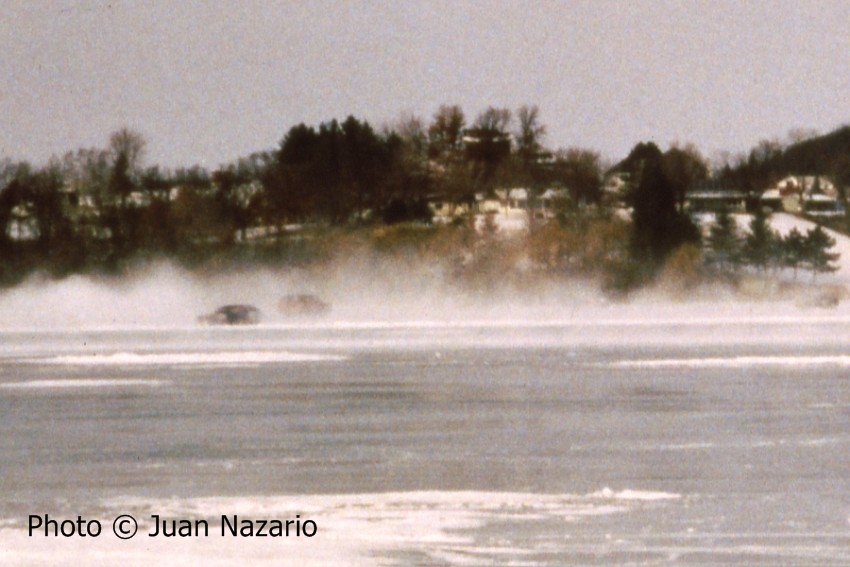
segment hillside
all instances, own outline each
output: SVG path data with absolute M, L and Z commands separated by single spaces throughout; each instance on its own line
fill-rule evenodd
M 839 268 L 834 274 L 820 277 L 820 279 L 828 280 L 850 286 L 850 237 L 830 229 L 823 228 L 837 242 L 832 251 L 839 253 L 840 257 L 838 262 Z M 770 223 L 773 229 L 783 236 L 796 227 L 798 231 L 804 234 L 818 225 L 814 222 L 786 213 L 774 213 L 770 218 Z
M 850 126 L 844 126 L 828 134 L 816 137 L 791 145 L 775 159 L 771 166 L 780 174 L 790 173 L 814 175 L 819 174 L 837 175 L 839 184 L 845 185 L 850 179 Z

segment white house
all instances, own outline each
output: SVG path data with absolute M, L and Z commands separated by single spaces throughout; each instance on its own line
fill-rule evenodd
M 843 207 L 840 202 L 838 192 L 835 186 L 827 177 L 820 176 L 789 175 L 778 182 L 764 193 L 773 195 L 778 192 L 784 210 L 793 213 L 804 213 L 816 216 L 837 216 L 843 214 Z
M 551 219 L 555 217 L 559 210 L 563 210 L 564 204 L 569 201 L 569 194 L 567 190 L 550 188 L 545 191 L 539 196 L 537 201 L 538 215 L 545 219 Z
M 9 221 L 6 227 L 6 235 L 11 239 L 17 241 L 29 241 L 36 240 L 40 237 L 41 233 L 38 221 L 34 214 L 35 208 L 32 202 L 26 201 L 18 204 L 12 208 Z

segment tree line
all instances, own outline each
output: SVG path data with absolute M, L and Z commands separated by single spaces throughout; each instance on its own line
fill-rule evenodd
M 802 233 L 795 227 L 782 236 L 770 228 L 763 210 L 757 209 L 749 224 L 749 231 L 745 236 L 741 236 L 735 221 L 726 209 L 721 209 L 716 216 L 716 222 L 712 225 L 708 239 L 709 251 L 708 263 L 725 273 L 738 271 L 742 266 L 749 266 L 759 271 L 776 270 L 783 268 L 792 269 L 795 280 L 799 269 L 810 269 L 813 281 L 818 274 L 834 272 L 838 269 L 836 262 L 840 254 L 831 251 L 837 241 L 820 226 L 815 226 Z
M 145 163 L 146 139 L 127 127 L 112 134 L 107 147 L 80 149 L 52 159 L 40 169 L 26 163 L 0 162 L 0 253 L 7 276 L 37 265 L 59 275 L 92 268 L 119 269 L 124 261 L 139 254 L 166 254 L 192 258 L 229 248 L 249 238 L 251 229 L 259 227 L 283 240 L 290 225 L 308 223 L 325 226 L 344 226 L 432 219 L 427 201 L 437 199 L 459 204 L 471 204 L 477 193 L 489 194 L 498 186 L 525 186 L 533 190 L 554 185 L 569 189 L 576 201 L 593 203 L 599 200 L 603 169 L 599 153 L 579 148 L 551 151 L 544 147 L 545 130 L 537 106 L 523 106 L 515 112 L 491 106 L 470 121 L 458 105 L 442 105 L 428 124 L 416 116 L 404 116 L 395 123 L 379 129 L 352 116 L 311 126 L 302 123 L 289 128 L 276 149 L 254 153 L 213 170 L 198 166 L 169 170 Z
M 261 254 L 296 262 L 306 239 L 298 227 L 350 227 L 431 221 L 430 202 L 438 201 L 470 208 L 477 196 L 492 196 L 497 188 L 526 187 L 530 208 L 545 189 L 558 187 L 568 196 L 559 203 L 558 220 L 574 238 L 582 239 L 589 221 L 616 224 L 610 213 L 618 207 L 632 211 L 628 231 L 600 229 L 600 233 L 627 234 L 626 240 L 598 257 L 619 258 L 623 243 L 628 254 L 612 264 L 617 287 L 627 288 L 652 280 L 675 250 L 700 243 L 700 233 L 685 211 L 685 195 L 691 186 L 712 176 L 708 162 L 693 145 L 674 145 L 664 152 L 654 143 L 638 143 L 624 160 L 609 167 L 595 150 L 576 147 L 552 150 L 546 146 L 546 129 L 536 105 L 524 105 L 515 111 L 490 106 L 470 121 L 459 105 L 441 105 L 428 122 L 410 114 L 378 129 L 354 117 L 311 125 L 301 123 L 287 129 L 276 148 L 251 154 L 212 170 L 197 165 L 170 170 L 145 163 L 145 136 L 126 128 L 111 134 L 106 148 L 79 149 L 54 158 L 38 169 L 27 163 L 0 162 L 0 282 L 13 282 L 32 269 L 44 269 L 57 276 L 90 270 L 120 271 L 130 258 L 148 255 L 165 255 L 192 263 L 240 250 L 242 255 Z M 773 146 L 762 144 L 735 165 L 730 163 L 712 174 L 719 179 L 746 179 L 749 184 L 766 171 L 778 171 Z M 741 266 L 745 248 L 708 256 L 717 265 Z M 627 180 L 624 190 L 612 193 L 603 188 L 604 174 L 617 173 Z M 812 258 L 803 256 L 798 265 L 814 266 Z M 793 147 L 781 153 L 793 156 Z

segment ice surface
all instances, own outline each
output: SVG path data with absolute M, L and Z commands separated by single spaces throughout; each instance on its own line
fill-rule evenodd
M 234 351 L 230 352 L 195 352 L 141 353 L 125 352 L 107 354 L 77 355 L 67 355 L 35 360 L 39 363 L 76 366 L 123 366 L 146 365 L 234 365 L 297 362 L 313 362 L 335 360 L 343 360 L 344 357 L 334 355 L 267 351 Z
M 36 380 L 21 382 L 12 382 L 0 384 L 0 388 L 17 389 L 42 389 L 65 388 L 98 388 L 121 387 L 131 387 L 140 386 L 155 387 L 166 383 L 160 380 L 142 379 L 57 379 L 55 380 Z
M 599 524 L 615 528 L 629 522 L 625 518 L 646 508 L 661 515 L 687 505 L 686 499 L 679 494 L 628 489 L 605 488 L 586 495 L 483 492 L 396 492 L 392 493 L 184 499 L 123 499 L 110 503 L 102 519 L 104 533 L 96 539 L 28 537 L 25 528 L 0 528 L 0 559 L 5 566 L 168 566 L 293 566 L 522 565 L 526 566 L 571 565 L 713 564 L 736 565 L 823 565 L 848 564 L 847 532 L 790 533 L 743 531 L 734 533 L 677 528 L 668 532 L 635 527 L 611 532 L 598 532 Z M 240 518 L 314 521 L 319 529 L 312 538 L 237 538 L 221 535 L 220 515 Z M 153 529 L 152 513 L 163 519 L 209 519 L 209 536 L 193 538 L 147 537 Z M 134 539 L 121 541 L 112 534 L 110 517 L 130 512 L 139 520 L 139 531 Z
M 820 356 L 815 355 L 811 356 L 733 356 L 726 358 L 721 357 L 701 358 L 645 359 L 617 361 L 607 364 L 612 367 L 623 368 L 740 368 L 763 366 L 805 367 L 812 366 L 836 366 L 843 367 L 850 366 L 850 355 L 838 355 Z
M 6 566 L 57 565 L 173 565 L 194 566 L 246 564 L 254 566 L 275 565 L 404 565 L 416 558 L 420 564 L 460 565 L 490 563 L 491 558 L 520 558 L 536 552 L 552 553 L 564 536 L 525 541 L 524 531 L 550 522 L 560 535 L 587 518 L 626 513 L 642 505 L 679 500 L 681 495 L 634 490 L 615 491 L 607 488 L 588 495 L 564 495 L 467 491 L 463 492 L 422 491 L 372 494 L 306 495 L 256 498 L 244 497 L 221 497 L 190 499 L 120 499 L 107 505 L 108 513 L 101 521 L 105 531 L 98 539 L 28 537 L 25 529 L 0 529 L 0 557 Z M 250 518 L 312 520 L 319 528 L 312 538 L 253 539 L 221 537 L 220 515 Z M 152 513 L 163 519 L 209 519 L 209 536 L 193 539 L 147 537 L 153 530 Z M 139 521 L 139 533 L 134 539 L 123 541 L 112 535 L 108 515 L 131 514 Z M 499 524 L 498 537 L 488 536 L 487 525 Z

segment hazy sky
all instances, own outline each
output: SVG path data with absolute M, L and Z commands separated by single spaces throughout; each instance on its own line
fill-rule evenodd
M 525 103 L 537 104 L 548 130 L 547 146 L 555 148 L 577 145 L 597 149 L 607 158 L 620 159 L 639 141 L 654 140 L 663 147 L 674 141 L 693 142 L 709 157 L 720 150 L 743 151 L 764 138 L 784 138 L 792 127 L 828 131 L 850 121 L 850 4 L 846 0 L 740 1 L 421 1 L 176 1 L 0 0 L 0 111 L 0 156 L 43 163 L 52 155 L 83 147 L 106 147 L 110 133 L 125 125 L 143 133 L 148 142 L 146 163 L 172 167 L 199 164 L 212 168 L 250 153 L 275 147 L 290 127 L 301 122 L 312 125 L 351 114 L 380 128 L 407 111 L 428 121 L 441 103 L 461 104 L 469 122 L 489 105 L 514 109 Z

